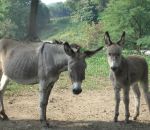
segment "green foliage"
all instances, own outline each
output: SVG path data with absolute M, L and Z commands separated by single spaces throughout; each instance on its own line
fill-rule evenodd
M 38 8 L 37 19 L 37 25 L 38 31 L 42 30 L 49 21 L 50 16 L 48 7 L 44 4 L 42 3 L 40 3 Z
M 87 1 L 83 3 L 82 2 L 82 6 L 79 10 L 78 13 L 80 17 L 80 20 L 83 21 L 87 21 L 87 23 L 91 24 L 92 22 L 97 23 L 98 21 L 98 10 L 96 9 L 96 5 L 91 2 L 89 0 Z
M 137 40 L 137 44 L 138 46 L 142 46 L 146 49 L 150 48 L 150 35 L 148 36 L 146 36 L 142 38 L 140 38 Z
M 6 15 L 8 11 L 8 8 L 10 4 L 7 0 L 0 0 L 0 38 L 4 36 L 5 34 L 6 36 L 10 35 L 10 32 L 7 31 L 11 30 L 12 31 L 15 27 L 14 28 L 14 23 L 13 25 L 10 19 L 11 18 L 6 18 Z
M 101 25 L 100 23 L 95 24 L 93 23 L 90 25 L 85 23 L 85 33 L 84 31 L 86 38 L 86 42 L 88 46 L 86 47 L 90 48 L 94 48 L 94 47 L 99 45 L 101 43 L 101 39 L 100 35 L 102 34 L 102 30 Z
M 41 38 L 45 40 L 45 39 L 47 40 L 58 39 L 70 42 L 71 43 L 76 43 L 82 45 L 83 47 L 90 48 L 94 48 L 101 45 L 103 43 L 101 42 L 100 42 L 102 38 L 100 36 L 102 32 L 101 31 L 101 25 L 99 24 L 94 24 L 90 25 L 85 22 L 82 22 L 74 21 L 74 19 L 70 19 L 70 18 L 71 17 L 67 18 L 52 20 L 50 21 L 50 25 L 49 23 L 41 34 Z
M 7 37 L 12 38 L 12 37 L 17 39 L 21 39 L 25 37 L 28 29 L 28 25 L 30 9 L 31 0 L 0 0 L 0 29 L 1 27 L 0 33 L 0 37 Z M 40 3 L 38 8 L 37 23 L 38 27 L 38 31 L 40 31 L 43 26 L 48 23 L 49 19 L 49 11 L 47 7 L 42 3 Z
M 58 3 L 50 4 L 48 7 L 50 15 L 50 19 L 51 18 L 61 17 L 70 16 L 72 12 L 70 8 L 65 4 L 61 2 Z
M 136 46 L 137 44 L 137 40 L 144 37 L 145 35 L 149 35 L 150 33 L 150 6 L 147 5 L 150 5 L 150 1 L 148 0 L 128 0 L 124 1 L 120 0 L 111 0 L 109 4 L 108 3 L 108 8 L 106 8 L 103 14 L 103 18 L 102 18 L 104 25 L 104 29 L 110 31 L 112 35 L 114 38 L 115 39 L 118 37 L 123 30 L 127 32 L 127 41 L 131 47 L 133 42 Z
M 79 0 L 75 1 L 76 0 L 67 0 L 66 4 L 73 10 L 73 14 L 77 17 L 78 20 L 79 18 L 79 21 L 85 21 L 90 24 L 93 22 L 96 23 L 98 22 L 98 12 L 97 5 L 92 2 L 90 1 L 92 0 L 81 0 L 83 1 Z
M 27 28 L 29 16 L 30 8 L 31 1 L 29 0 L 23 1 L 25 0 L 9 0 L 10 6 L 8 8 L 7 17 L 10 18 L 12 23 L 16 25 L 18 27 L 14 30 L 14 34 L 12 34 L 16 36 L 14 37 L 20 38 L 24 38 L 26 34 L 28 28 Z

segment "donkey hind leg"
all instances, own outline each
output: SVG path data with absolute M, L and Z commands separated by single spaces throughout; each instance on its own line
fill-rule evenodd
M 117 122 L 118 120 L 119 112 L 120 98 L 120 88 L 116 87 L 114 88 L 115 96 L 115 111 L 114 122 Z
M 133 93 L 134 91 L 135 105 L 135 113 L 133 119 L 134 120 L 136 120 L 139 115 L 140 104 L 140 100 L 141 94 L 139 88 L 138 83 L 137 83 L 132 86 Z
M 128 86 L 124 88 L 123 91 L 123 99 L 125 106 L 125 123 L 129 123 L 129 119 L 130 115 L 129 110 L 129 90 L 130 90 L 129 86 Z
M 149 111 L 150 113 L 150 94 L 148 84 L 148 80 L 146 78 L 145 81 L 142 81 L 141 84 L 144 94 L 145 99 L 148 106 Z
M 40 95 L 40 120 L 42 124 L 42 127 L 47 128 L 49 127 L 49 124 L 47 123 L 46 116 L 46 110 L 48 102 L 49 96 L 53 87 L 54 83 L 54 82 L 51 83 L 47 85 L 48 84 L 44 81 L 40 81 L 40 87 L 39 91 Z
M 7 76 L 3 74 L 1 79 L 0 88 L 0 115 L 1 119 L 6 120 L 8 120 L 8 117 L 5 113 L 3 101 L 3 97 L 5 90 L 6 87 L 9 81 L 8 77 Z

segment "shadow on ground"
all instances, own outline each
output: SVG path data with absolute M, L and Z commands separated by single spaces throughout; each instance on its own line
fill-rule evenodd
M 150 123 L 135 122 L 131 122 L 130 124 L 124 124 L 124 122 L 112 123 L 114 122 L 97 121 L 63 121 L 51 120 L 53 121 L 49 121 L 51 128 L 47 129 L 50 130 L 150 130 Z M 40 126 L 40 122 L 37 120 L 11 120 L 9 121 L 0 121 L 0 130 L 42 130 Z

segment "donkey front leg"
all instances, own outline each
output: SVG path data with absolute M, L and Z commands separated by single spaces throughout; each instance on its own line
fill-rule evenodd
M 120 98 L 120 88 L 119 87 L 115 87 L 114 89 L 115 95 L 115 111 L 114 122 L 117 122 L 118 120 L 119 112 Z
M 46 115 L 46 110 L 48 102 L 49 96 L 53 87 L 54 83 L 53 82 L 49 84 L 45 83 L 47 82 L 42 80 L 40 83 L 40 90 L 39 88 L 40 96 L 40 120 L 42 124 L 43 127 L 48 128 L 49 126 L 48 122 L 47 124 Z
M 125 122 L 128 123 L 129 123 L 129 119 L 130 115 L 129 110 L 129 90 L 130 90 L 129 86 L 125 87 L 124 86 L 123 93 L 123 97 L 124 95 L 123 99 L 125 106 Z
M 0 118 L 3 120 L 8 120 L 8 117 L 5 113 L 3 101 L 3 97 L 5 90 L 6 87 L 9 81 L 8 77 L 7 76 L 3 74 L 1 79 L 0 86 Z

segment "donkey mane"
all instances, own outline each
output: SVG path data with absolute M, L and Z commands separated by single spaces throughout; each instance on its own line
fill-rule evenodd
M 46 44 L 60 45 L 64 45 L 65 43 L 69 43 L 67 41 L 63 41 L 54 39 L 54 40 L 50 42 L 51 41 L 47 41 L 43 43 Z M 70 47 L 73 49 L 77 49 L 78 50 L 82 48 L 81 46 L 75 43 L 71 44 L 70 43 Z

